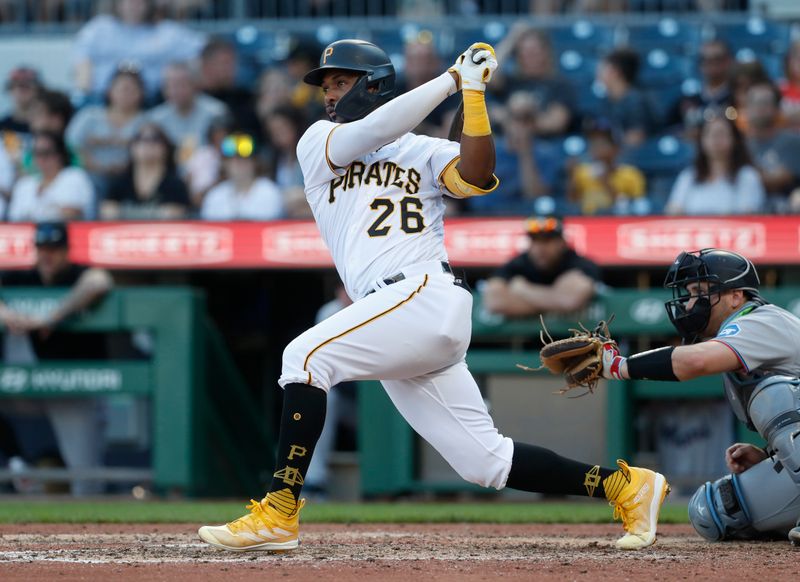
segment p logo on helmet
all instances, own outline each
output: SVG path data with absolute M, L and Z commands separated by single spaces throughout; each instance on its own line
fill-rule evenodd
M 340 97 L 335 107 L 336 122 L 353 121 L 362 118 L 394 96 L 395 80 L 395 71 L 390 58 L 382 49 L 366 41 L 355 39 L 344 39 L 332 43 L 323 50 L 318 67 L 308 72 L 304 77 L 305 82 L 312 85 L 321 86 L 325 75 L 333 71 L 349 71 L 358 75 L 358 79 L 346 94 Z

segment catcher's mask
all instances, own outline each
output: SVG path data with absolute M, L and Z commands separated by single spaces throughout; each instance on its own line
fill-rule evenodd
M 362 40 L 346 39 L 332 43 L 325 48 L 320 58 L 320 66 L 304 75 L 304 82 L 312 85 L 321 86 L 326 73 L 334 69 L 352 71 L 360 74 L 360 78 L 347 93 L 338 100 L 334 109 L 337 121 L 348 122 L 362 118 L 394 97 L 395 85 L 395 70 L 387 53 L 374 44 Z
M 663 286 L 672 289 L 673 299 L 665 303 L 669 319 L 683 339 L 684 343 L 694 343 L 700 339 L 702 333 L 708 326 L 712 308 L 720 301 L 720 293 L 726 290 L 743 289 L 751 299 L 762 301 L 758 295 L 759 279 L 753 263 L 738 253 L 711 248 L 698 251 L 682 252 L 671 265 Z M 690 292 L 687 286 L 693 283 L 707 283 L 707 288 L 698 287 Z M 696 299 L 691 308 L 687 310 L 687 305 L 692 298 Z

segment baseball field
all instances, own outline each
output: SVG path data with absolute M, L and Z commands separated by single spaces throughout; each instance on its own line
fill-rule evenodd
M 462 582 L 476 580 L 697 580 L 726 579 L 767 581 L 796 579 L 798 552 L 785 541 L 709 544 L 700 539 L 686 521 L 686 505 L 675 503 L 664 505 L 658 543 L 648 550 L 632 553 L 619 552 L 612 546 L 622 527 L 611 522 L 610 511 L 604 503 L 423 503 L 309 504 L 303 513 L 302 544 L 298 550 L 281 554 L 224 552 L 204 545 L 195 535 L 198 524 L 226 522 L 244 511 L 241 502 L 108 501 L 86 502 L 49 500 L 0 501 L 0 580 L 138 580 L 178 582 L 184 580 L 304 580 L 325 581 L 374 580 L 405 581 L 417 578 Z

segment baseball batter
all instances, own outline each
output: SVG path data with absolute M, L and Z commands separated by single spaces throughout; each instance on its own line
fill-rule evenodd
M 709 540 L 752 539 L 775 533 L 787 535 L 794 544 L 800 542 L 800 446 L 800 319 L 785 310 L 767 303 L 759 294 L 759 279 L 753 263 L 739 254 L 719 249 L 706 249 L 678 255 L 667 274 L 665 286 L 673 289 L 673 299 L 667 302 L 668 315 L 687 345 L 656 349 L 626 358 L 619 355 L 615 347 L 607 345 L 603 357 L 604 377 L 679 381 L 722 372 L 726 396 L 737 416 L 766 440 L 768 446 L 763 450 L 751 444 L 737 443 L 727 449 L 725 459 L 733 474 L 700 486 L 689 503 L 689 517 L 698 533 Z
M 483 93 L 497 65 L 493 48 L 480 42 L 471 46 L 446 73 L 393 100 L 395 72 L 385 51 L 370 43 L 353 39 L 334 42 L 323 51 L 319 67 L 306 74 L 305 82 L 322 87 L 328 119 L 314 123 L 302 137 L 297 148 L 309 204 L 353 304 L 300 335 L 285 348 L 280 384 L 285 390 L 276 466 L 270 490 L 261 501 L 251 501 L 250 513 L 226 525 L 201 527 L 198 535 L 208 543 L 229 550 L 284 550 L 298 546 L 300 494 L 309 462 L 324 422 L 327 392 L 340 381 L 379 379 L 396 407 L 415 430 L 433 446 L 465 480 L 492 488 L 510 487 L 534 492 L 596 496 L 610 500 L 627 533 L 617 543 L 619 548 L 638 549 L 654 543 L 658 512 L 669 487 L 662 475 L 618 461 L 618 469 L 572 461 L 540 447 L 514 442 L 497 431 L 464 360 L 471 335 L 471 294 L 452 273 L 444 247 L 444 195 L 459 198 L 490 194 L 496 187 L 494 145 Z M 462 94 L 464 117 L 460 143 L 409 134 L 441 101 L 459 90 Z

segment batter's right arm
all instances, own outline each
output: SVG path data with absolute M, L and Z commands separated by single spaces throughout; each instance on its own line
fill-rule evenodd
M 336 167 L 346 167 L 354 160 L 373 151 L 407 133 L 417 126 L 445 99 L 458 89 L 453 75 L 447 72 L 422 85 L 393 99 L 359 120 L 338 125 L 332 130 L 328 140 L 327 151 L 328 160 Z

